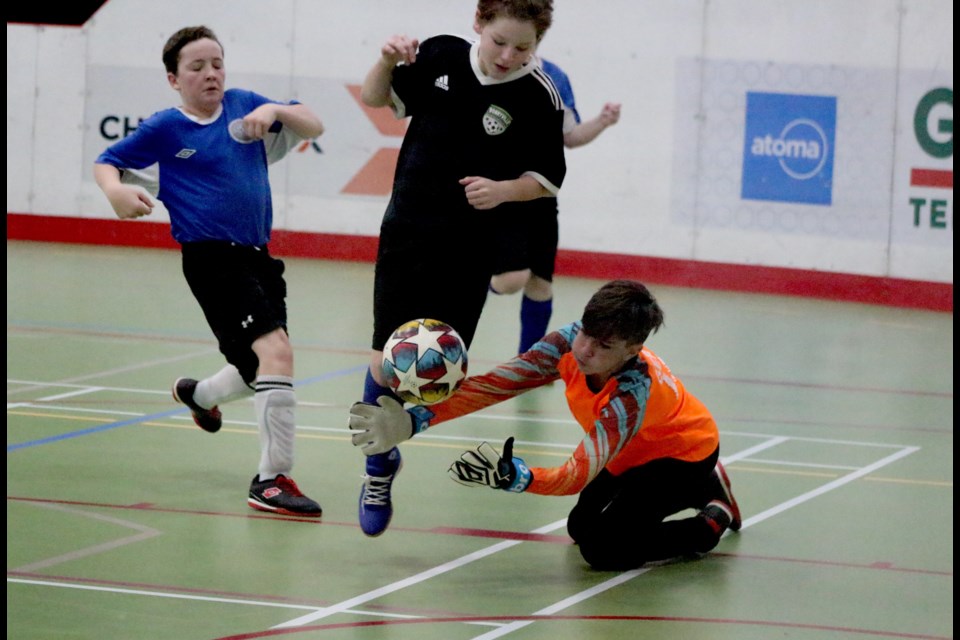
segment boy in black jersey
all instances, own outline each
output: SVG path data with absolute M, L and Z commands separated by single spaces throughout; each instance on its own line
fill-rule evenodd
M 375 273 L 374 316 L 371 362 L 365 382 L 363 402 L 374 404 L 380 396 L 393 395 L 381 376 L 382 349 L 389 335 L 401 324 L 416 318 L 434 318 L 452 325 L 470 347 L 495 269 L 491 249 L 525 211 L 522 203 L 544 197 L 556 197 L 565 175 L 563 140 L 563 102 L 548 75 L 537 65 L 533 54 L 552 21 L 553 0 L 479 0 L 473 26 L 480 39 L 474 42 L 458 36 L 438 35 L 422 41 L 402 35 L 391 36 L 381 49 L 381 57 L 366 76 L 361 92 L 364 103 L 372 107 L 390 106 L 398 118 L 411 117 L 400 151 L 392 195 L 382 222 Z M 359 508 L 360 526 L 368 536 L 381 535 L 392 517 L 391 485 L 401 463 L 398 448 L 367 458 Z

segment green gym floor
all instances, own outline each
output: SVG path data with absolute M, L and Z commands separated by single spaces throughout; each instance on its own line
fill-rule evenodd
M 7 637 L 17 640 L 408 639 L 609 639 L 800 640 L 953 637 L 953 314 L 846 303 L 652 286 L 666 313 L 666 326 L 647 343 L 712 410 L 721 427 L 721 450 L 745 519 L 741 533 L 726 535 L 712 554 L 622 573 L 591 571 L 565 535 L 565 517 L 575 500 L 465 488 L 449 480 L 445 469 L 466 448 L 516 435 L 516 453 L 537 466 L 560 464 L 581 438 L 557 384 L 439 427 L 403 445 L 405 466 L 394 487 L 394 523 L 381 538 L 365 538 L 355 519 L 364 456 L 348 442 L 347 409 L 361 394 L 371 323 L 372 265 L 287 259 L 288 299 L 299 405 L 294 479 L 325 511 L 321 520 L 273 516 L 249 509 L 245 494 L 259 462 L 259 441 L 250 400 L 223 407 L 225 423 L 219 434 L 203 433 L 170 397 L 169 386 L 177 376 L 203 377 L 223 366 L 214 341 L 180 273 L 178 252 L 7 241 Z M 471 372 L 481 372 L 512 355 L 518 338 L 518 296 L 491 297 L 469 356 Z M 558 277 L 553 328 L 575 318 L 601 281 Z

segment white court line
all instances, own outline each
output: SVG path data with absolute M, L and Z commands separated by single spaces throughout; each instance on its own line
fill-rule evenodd
M 319 609 L 313 606 L 136 590 L 8 578 L 7 583 L 19 583 L 136 595 L 293 609 L 308 610 L 312 613 L 271 627 L 272 629 L 301 626 L 337 613 L 346 613 L 387 617 L 405 617 L 381 612 L 371 613 L 357 610 L 353 607 L 405 588 L 509 548 L 519 545 L 523 541 L 505 541 L 378 589 L 331 606 Z M 920 447 L 906 447 L 900 451 L 870 465 L 745 520 L 742 530 L 850 482 L 917 451 Z M 657 564 L 621 573 L 610 579 L 531 614 L 530 615 L 548 617 L 655 569 Z M 531 619 L 507 624 L 476 622 L 498 627 L 472 640 L 493 640 L 535 623 Z M 725 465 L 746 458 L 755 453 L 789 441 L 790 437 L 778 437 L 722 459 Z M 565 526 L 566 518 L 531 532 L 545 534 Z
M 272 629 L 301 626 L 343 611 L 390 593 L 406 588 L 488 556 L 518 545 L 524 541 L 504 541 L 402 580 L 319 610 L 313 613 L 271 627 Z M 738 460 L 755 452 L 767 449 L 780 444 L 789 438 L 778 437 L 736 454 L 724 461 Z M 606 590 L 621 583 L 621 575 L 587 591 L 567 599 L 570 603 L 564 606 L 571 606 L 580 595 L 587 594 L 584 598 Z M 566 518 L 530 532 L 536 534 L 546 534 L 566 526 Z M 634 574 L 639 575 L 645 571 L 640 570 Z
M 743 521 L 742 530 L 800 504 L 841 486 L 917 451 L 920 447 L 908 447 L 879 461 L 795 498 L 787 501 Z M 552 615 L 597 594 L 624 583 L 655 568 L 652 566 L 626 572 L 608 581 L 531 614 L 535 616 L 547 616 Z M 471 639 L 472 640 L 493 640 L 535 623 L 531 620 L 511 622 L 499 628 Z M 723 460 L 725 464 L 744 457 L 744 452 Z
M 258 605 L 258 606 L 313 610 L 317 607 L 304 605 L 235 599 L 170 593 L 163 592 L 95 586 L 13 578 L 7 577 L 7 583 L 15 583 L 59 587 L 83 590 L 107 592 L 129 595 L 142 595 L 156 597 L 235 604 Z
M 100 386 L 92 387 L 89 385 L 85 385 L 62 382 L 44 382 L 13 379 L 7 379 L 7 384 L 22 384 L 37 388 L 46 388 L 53 387 L 60 388 L 93 389 L 107 391 L 124 392 L 157 395 L 169 395 L 171 391 L 167 390 L 160 391 L 153 389 L 133 388 L 106 386 Z M 16 393 L 23 390 L 15 390 Z
M 27 408 L 48 411 L 57 411 L 73 413 L 84 413 L 99 414 L 113 416 L 122 416 L 143 417 L 147 415 L 141 412 L 133 412 L 114 410 L 98 409 L 83 407 L 68 407 L 64 406 L 35 404 L 31 402 L 26 402 L 22 403 L 15 403 L 6 405 L 8 410 L 16 408 Z M 171 419 L 175 416 L 169 416 Z
M 135 595 L 220 603 L 246 605 L 315 611 L 316 607 L 312 605 L 304 605 L 264 601 L 182 594 L 134 589 L 85 585 L 71 583 L 7 577 L 7 583 L 12 583 L 114 593 L 124 595 Z M 355 610 L 344 611 L 352 615 L 368 616 L 382 618 L 411 619 L 421 619 L 425 616 L 398 614 L 380 611 Z M 503 623 L 488 621 L 475 621 L 465 624 L 498 627 Z
M 743 528 L 767 519 L 784 511 L 858 479 L 911 454 L 917 452 L 921 447 L 911 446 L 903 449 L 882 459 L 826 484 L 822 486 L 760 513 L 743 521 Z
M 346 610 L 356 605 L 365 603 L 384 595 L 406 588 L 488 556 L 523 543 L 523 541 L 515 540 L 502 542 L 425 571 L 405 579 L 355 597 L 334 605 L 320 609 L 311 614 L 270 627 L 274 629 L 301 626 Z M 545 534 L 565 526 L 566 518 L 560 520 L 530 532 L 534 534 Z
M 750 461 L 751 464 L 755 464 L 790 467 L 797 467 L 817 469 L 824 469 L 848 471 L 860 468 L 852 465 L 837 465 L 817 463 L 798 462 L 770 459 L 760 459 L 752 458 Z
M 195 358 L 201 356 L 211 353 L 216 353 L 218 349 L 208 349 L 188 354 L 158 359 L 127 366 L 91 373 L 61 380 L 58 384 L 65 384 L 74 383 L 97 378 L 146 369 L 154 366 L 172 363 Z M 23 393 L 35 390 L 35 388 L 27 387 L 7 392 L 8 396 L 13 393 Z M 46 386 L 54 386 L 58 383 L 33 383 L 34 387 L 39 388 Z
M 790 436 L 790 440 L 805 442 L 822 443 L 833 445 L 839 444 L 897 449 L 912 446 L 908 445 L 885 443 L 843 440 L 824 438 L 820 438 L 797 436 Z M 721 437 L 725 435 L 733 435 L 749 437 L 759 437 L 774 438 L 780 436 L 755 432 L 739 432 L 721 431 Z
M 58 400 L 96 392 L 104 390 L 103 387 L 94 386 L 73 390 L 75 391 L 65 392 L 60 394 L 38 398 L 35 402 L 46 402 Z
M 524 541 L 505 541 L 394 583 L 328 607 L 321 608 L 306 606 L 291 607 L 312 610 L 313 613 L 276 625 L 272 628 L 296 627 L 339 613 L 354 612 L 353 607 L 416 584 L 488 556 L 518 545 Z M 900 451 L 884 459 L 766 511 L 744 521 L 745 528 L 854 480 L 894 461 L 919 450 L 919 447 L 903 446 Z M 895 448 L 901 445 L 783 436 L 774 436 L 769 434 L 737 433 L 748 437 L 766 437 L 767 440 L 723 459 L 725 464 L 744 459 L 754 454 L 793 440 L 813 441 L 831 444 L 841 444 Z M 590 589 L 574 595 L 532 614 L 536 616 L 548 616 L 628 581 L 653 569 L 656 564 L 623 573 Z M 501 626 L 497 629 L 474 640 L 491 640 L 533 623 L 533 621 L 521 621 Z M 566 518 L 531 532 L 548 533 L 565 526 Z M 310 430 L 346 433 L 347 429 L 306 427 Z M 487 416 L 488 419 L 513 420 L 511 416 Z M 554 443 L 527 442 L 535 446 L 548 446 Z M 160 594 L 166 597 L 175 597 L 168 594 Z M 188 599 L 192 596 L 175 596 Z M 455 437 L 441 437 L 446 440 Z M 237 602 L 252 604 L 243 600 Z M 553 445 L 568 447 L 572 445 Z

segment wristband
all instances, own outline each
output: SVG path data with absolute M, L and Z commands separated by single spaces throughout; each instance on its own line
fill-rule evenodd
M 516 474 L 512 483 L 503 489 L 510 492 L 519 493 L 526 491 L 532 481 L 533 477 L 532 473 L 525 463 L 521 458 L 513 457 L 512 461 Z

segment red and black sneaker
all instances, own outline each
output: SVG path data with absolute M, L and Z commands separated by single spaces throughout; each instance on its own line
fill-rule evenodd
M 739 531 L 742 526 L 742 519 L 738 504 L 732 493 L 731 484 L 723 465 L 718 461 L 711 478 L 711 502 L 720 502 L 726 507 L 730 517 L 728 527 L 734 531 Z
M 190 378 L 178 378 L 171 389 L 174 400 L 190 408 L 194 422 L 205 431 L 212 433 L 218 432 L 222 425 L 222 415 L 217 406 L 207 409 L 202 407 L 195 402 L 193 397 L 198 381 Z
M 285 515 L 311 517 L 321 517 L 322 509 L 318 503 L 302 494 L 295 482 L 282 474 L 270 480 L 260 481 L 259 474 L 252 479 L 249 492 L 248 505 L 257 510 Z

